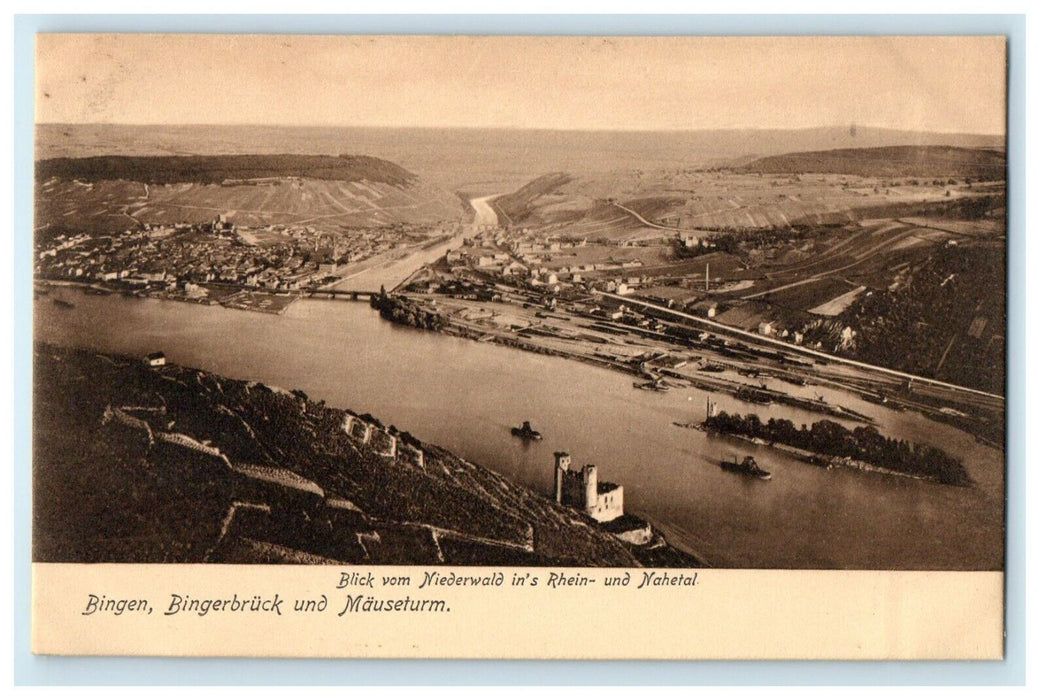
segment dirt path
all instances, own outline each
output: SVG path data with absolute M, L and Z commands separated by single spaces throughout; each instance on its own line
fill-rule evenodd
M 611 202 L 612 205 L 628 213 L 637 219 L 642 225 L 652 228 L 677 232 L 688 232 L 688 230 L 679 228 L 666 226 L 654 223 L 646 219 L 637 212 L 629 208 L 615 202 Z

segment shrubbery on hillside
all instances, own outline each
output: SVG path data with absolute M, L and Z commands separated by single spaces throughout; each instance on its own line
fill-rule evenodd
M 324 180 L 360 181 L 366 180 L 394 185 L 406 185 L 417 177 L 394 163 L 374 157 L 351 155 L 330 156 L 280 155 L 164 156 L 102 156 L 82 158 L 59 158 L 37 161 L 36 176 L 40 181 L 56 177 L 67 180 L 73 179 L 90 182 L 109 180 L 124 180 L 154 184 L 190 183 L 220 184 L 228 180 L 240 181 L 282 177 L 297 177 Z
M 988 149 L 972 149 L 947 146 L 895 146 L 878 148 L 846 149 L 792 153 L 757 159 L 738 169 L 744 172 L 785 173 L 832 173 L 872 177 L 970 177 L 986 180 L 1003 180 L 1006 176 L 1006 156 L 1004 152 Z

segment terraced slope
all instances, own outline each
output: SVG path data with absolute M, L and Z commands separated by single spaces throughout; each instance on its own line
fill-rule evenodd
M 458 220 L 465 212 L 459 197 L 430 184 L 392 162 L 365 156 L 272 156 L 100 157 L 44 160 L 37 163 L 36 227 L 51 225 L 73 230 L 116 231 L 145 224 L 203 223 L 219 215 L 240 226 L 290 225 L 368 227 L 400 223 L 423 224 Z
M 36 345 L 34 356 L 34 560 L 39 561 L 96 562 L 147 562 L 487 564 L 635 566 L 647 560 L 663 566 L 696 563 L 666 546 L 643 550 L 626 546 L 578 512 L 557 505 L 547 498 L 375 420 L 313 402 L 300 392 L 290 392 L 174 366 L 150 369 L 137 360 Z M 395 457 L 388 454 L 392 436 L 400 447 Z M 350 428 L 369 425 L 369 438 Z
M 334 156 L 274 154 L 270 155 L 176 156 L 99 156 L 80 158 L 57 158 L 38 161 L 36 165 L 36 178 L 45 180 L 52 178 L 97 182 L 108 180 L 125 180 L 158 185 L 180 183 L 221 184 L 230 181 L 245 181 L 289 177 L 326 180 L 359 181 L 367 180 L 392 185 L 405 185 L 417 178 L 413 174 L 391 162 L 369 156 L 349 155 Z
M 533 211 L 540 206 L 549 204 L 548 198 L 559 188 L 571 181 L 571 177 L 565 173 L 557 172 L 543 175 L 528 183 L 514 192 L 500 196 L 492 200 L 491 205 L 499 216 L 499 222 L 503 225 L 528 223 Z
M 535 228 L 547 226 L 559 235 L 617 240 L 641 239 L 681 232 L 703 235 L 711 231 L 746 232 L 796 227 L 838 226 L 871 218 L 950 215 L 976 219 L 987 200 L 1002 206 L 1004 194 L 1005 156 L 999 151 L 942 147 L 901 147 L 877 149 L 855 149 L 797 154 L 756 160 L 739 169 L 633 170 L 590 174 L 546 175 L 495 201 L 506 206 L 513 222 Z M 957 212 L 967 206 L 972 212 Z

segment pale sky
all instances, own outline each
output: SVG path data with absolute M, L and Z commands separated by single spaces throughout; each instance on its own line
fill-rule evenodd
M 558 129 L 640 129 L 797 128 L 854 124 L 886 128 L 990 134 L 1005 134 L 1006 46 L 1003 37 L 714 37 L 692 38 L 472 37 L 384 37 L 229 35 L 42 34 L 37 37 L 37 121 L 41 123 L 210 124 L 551 128 Z

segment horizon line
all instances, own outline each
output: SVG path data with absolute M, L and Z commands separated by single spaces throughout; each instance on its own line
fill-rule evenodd
M 96 126 L 135 127 L 225 127 L 280 128 L 389 129 L 504 131 L 527 131 L 587 133 L 671 133 L 753 131 L 769 132 L 774 131 L 796 132 L 852 128 L 909 133 L 929 134 L 943 136 L 968 136 L 1007 139 L 1006 129 L 1003 133 L 968 131 L 955 131 L 861 124 L 838 124 L 796 127 L 748 127 L 744 126 L 730 127 L 605 127 L 493 126 L 459 125 L 396 125 L 288 123 L 214 122 L 35 122 L 33 127 L 46 126 L 69 126 L 73 127 Z

